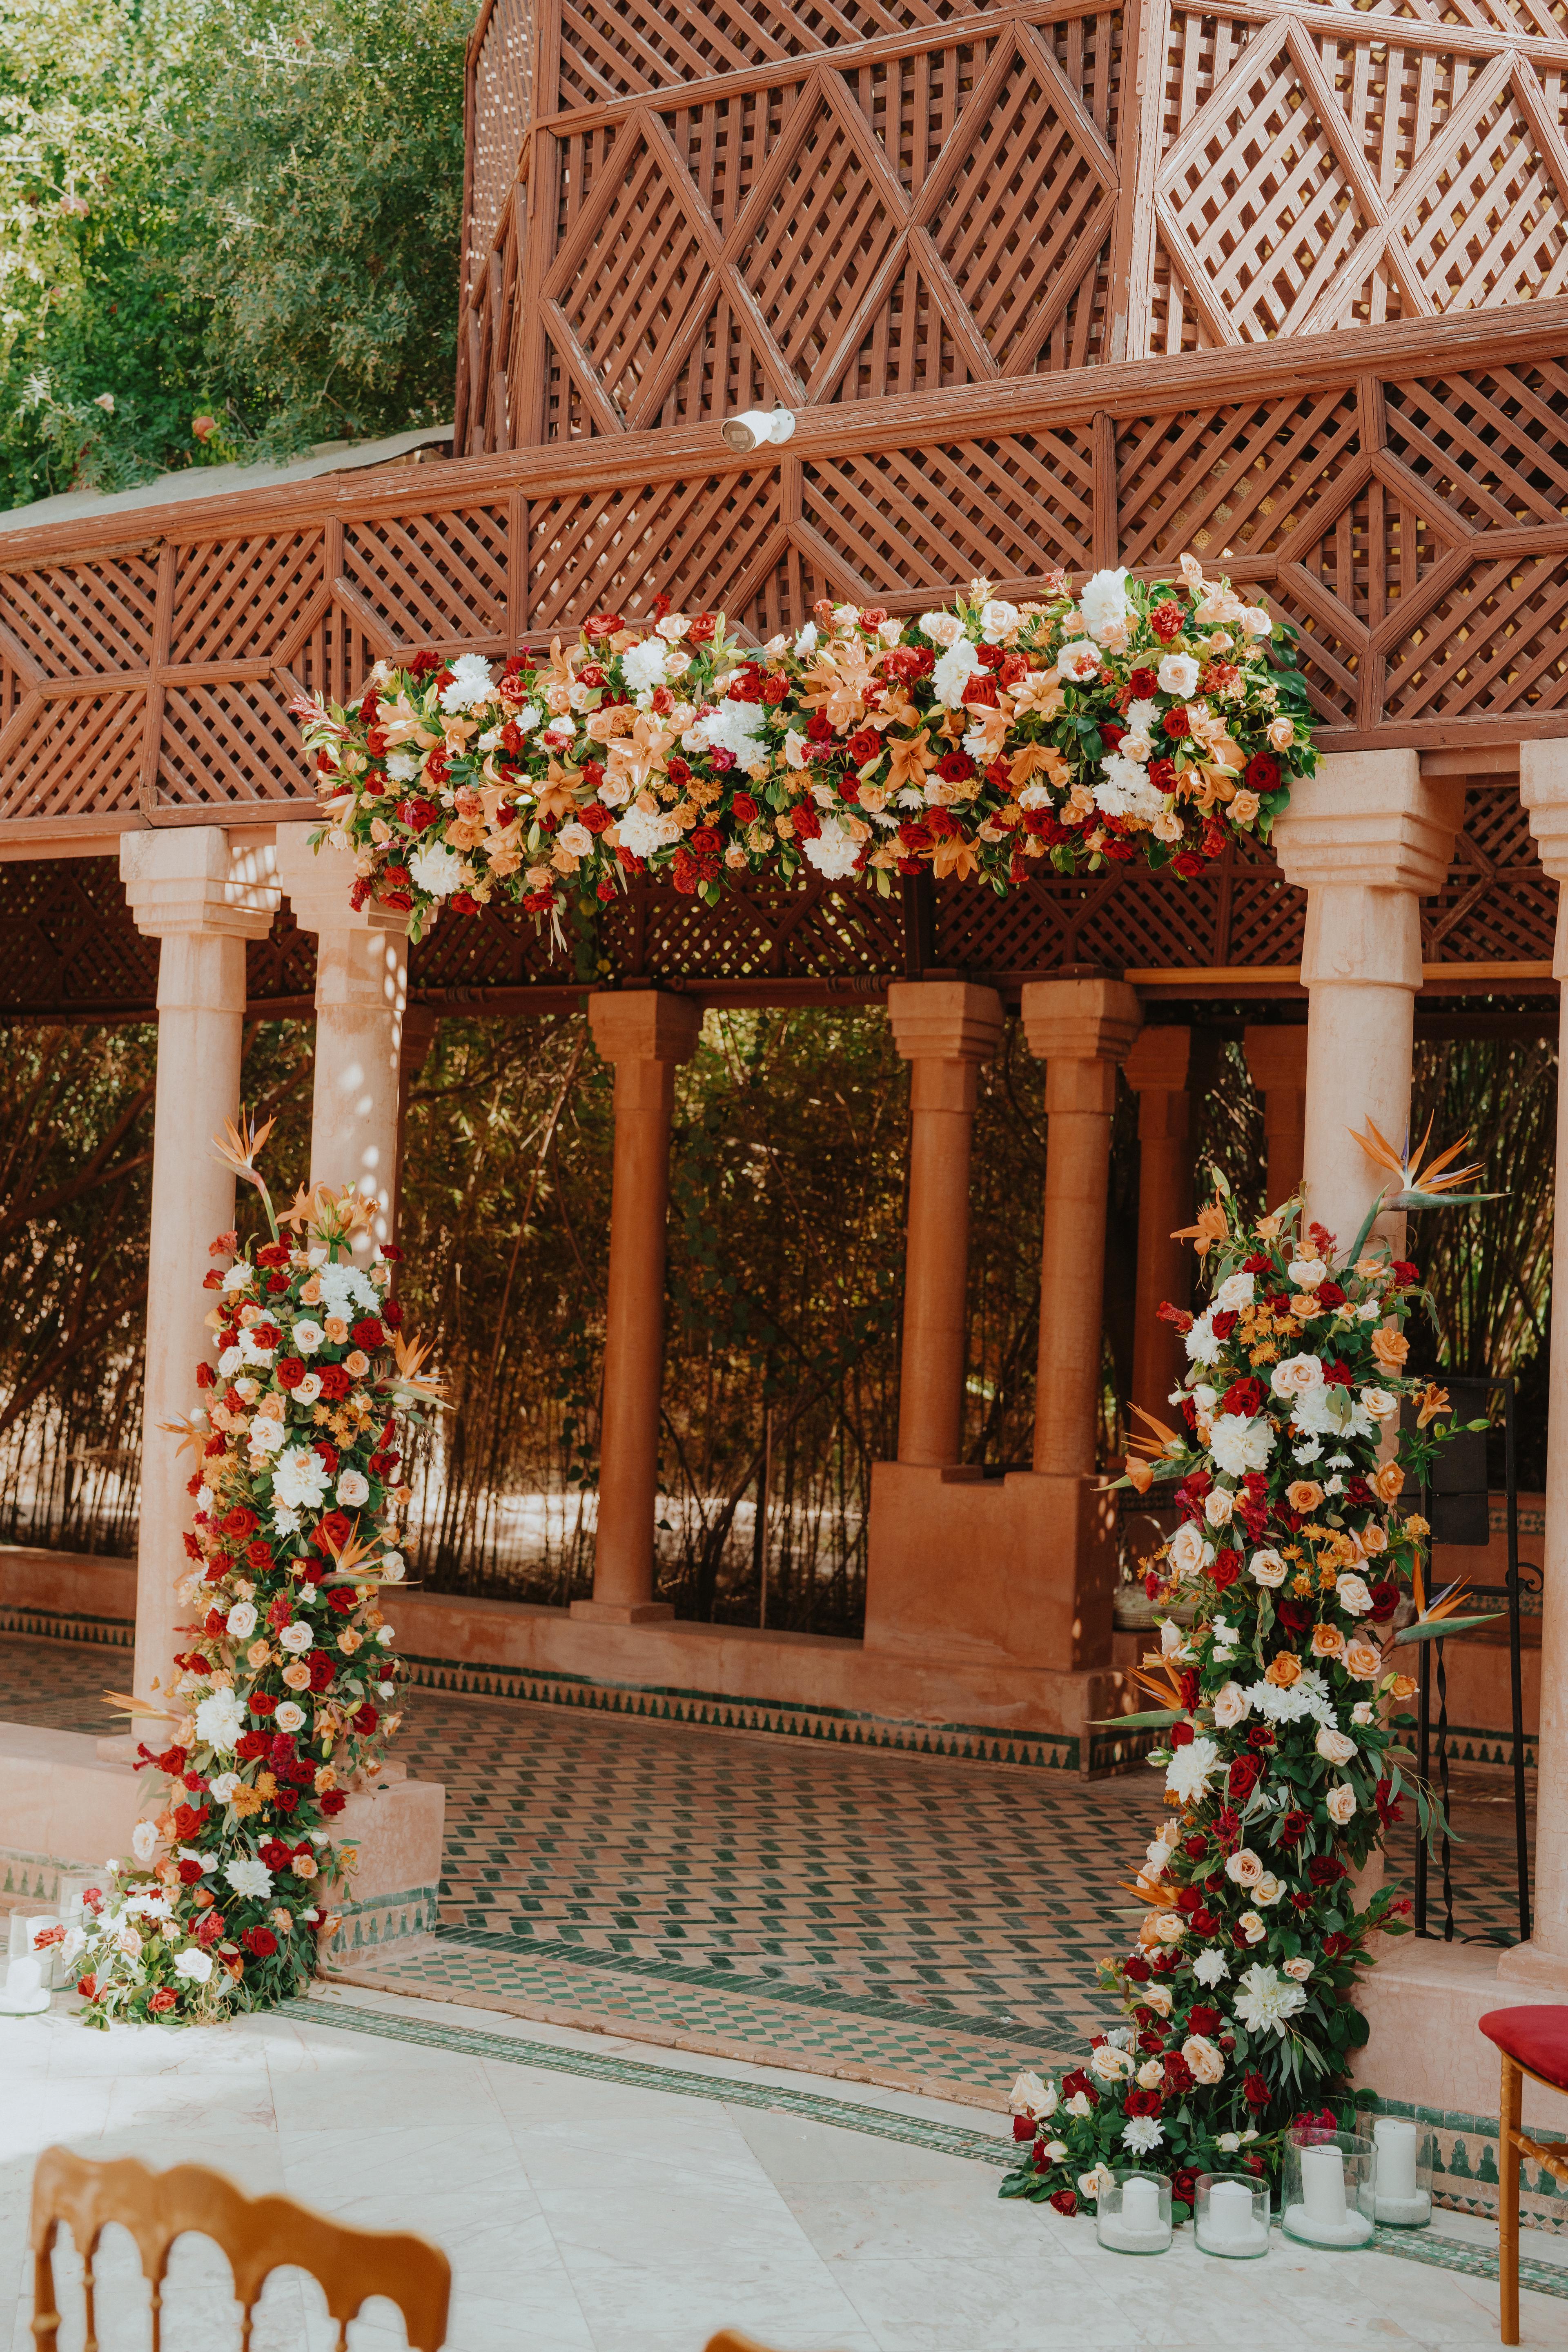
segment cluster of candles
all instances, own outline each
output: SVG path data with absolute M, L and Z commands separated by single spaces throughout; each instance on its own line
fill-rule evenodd
M 1401 2117 L 1378 2117 L 1372 2139 L 1306 2126 L 1291 2133 L 1287 2143 L 1281 2223 L 1288 2237 L 1320 2247 L 1357 2248 L 1373 2242 L 1375 2222 L 1418 2228 L 1431 2221 L 1430 2154 L 1422 2148 L 1416 2123 Z M 1270 2213 L 1268 2185 L 1248 2175 L 1202 2174 L 1194 2189 L 1194 2236 L 1199 2251 L 1229 2259 L 1254 2259 L 1268 2250 Z M 1163 2252 L 1173 2242 L 1171 2183 L 1160 2176 L 1132 2172 L 1123 2175 L 1098 2199 L 1098 2242 L 1115 2252 L 1138 2254 Z
M 80 1924 L 84 1910 L 81 1887 L 61 1887 L 59 1914 L 30 1916 L 12 1912 L 9 1920 L 7 1965 L 4 1985 L 0 1987 L 0 2015 L 38 2014 L 49 2007 L 51 1992 L 63 1979 L 58 1956 L 58 1943 L 40 1944 L 47 1930 Z

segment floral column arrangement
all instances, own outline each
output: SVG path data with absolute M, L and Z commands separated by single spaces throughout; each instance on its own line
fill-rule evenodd
M 1282 2126 L 1342 2089 L 1351 2054 L 1367 2037 L 1354 1992 L 1374 1932 L 1405 1933 L 1409 1904 L 1386 1885 L 1358 1907 L 1352 1882 L 1412 1795 L 1426 1835 L 1441 1821 L 1405 1743 L 1415 1685 L 1395 1647 L 1479 1620 L 1455 1617 L 1456 1594 L 1428 1608 L 1422 1579 L 1428 1525 L 1403 1498 L 1454 1429 L 1441 1389 L 1408 1375 L 1405 1322 L 1422 1295 L 1417 1267 L 1368 1240 L 1378 1209 L 1437 1205 L 1469 1172 L 1405 1169 L 1377 1137 L 1365 1148 L 1398 1171 L 1347 1254 L 1316 1223 L 1299 1240 L 1300 1202 L 1252 1221 L 1222 1186 L 1187 1232 L 1213 1281 L 1205 1310 L 1159 1309 L 1183 1334 L 1189 1368 L 1175 1395 L 1181 1427 L 1152 1423 L 1117 1485 L 1171 1484 L 1181 1524 L 1147 1570 L 1148 1595 L 1170 1609 L 1139 1682 L 1163 1704 L 1120 1725 L 1155 1727 L 1165 1809 L 1130 1892 L 1143 1911 L 1132 1949 L 1101 1963 L 1101 1983 L 1121 1999 L 1126 2022 L 1093 2039 L 1083 2063 L 1048 2080 L 1026 2072 L 1012 2090 L 1018 2160 L 1001 2193 L 1045 2200 L 1069 2215 L 1106 2186 L 1110 2168 L 1136 2164 L 1171 2176 L 1176 2218 L 1186 2218 L 1201 2170 L 1277 2170 Z
M 356 1777 L 373 1778 L 400 1719 L 395 1706 L 405 1674 L 382 1602 L 405 1575 L 401 1521 L 412 1496 L 400 1478 L 403 1419 L 421 1421 L 439 1385 L 418 1376 L 424 1349 L 402 1337 L 402 1307 L 389 1294 L 395 1248 L 362 1268 L 348 1253 L 374 1210 L 352 1187 L 301 1192 L 280 1226 L 254 1163 L 267 1128 L 231 1135 L 222 1153 L 261 1194 L 271 1238 L 241 1250 L 232 1232 L 211 1245 L 227 1267 L 207 1274 L 216 1360 L 195 1366 L 195 1383 L 209 1401 L 173 1431 L 195 1454 L 188 1569 L 178 1595 L 194 1612 L 162 1708 L 122 1698 L 120 1705 L 168 1725 L 162 1751 L 140 1745 L 141 1765 L 169 1776 L 165 1807 L 132 1832 L 133 1861 L 106 1865 L 106 1886 L 87 1898 L 90 1922 L 79 1948 L 88 2021 L 212 2022 L 293 1995 L 313 1971 L 317 1933 L 331 1932 L 331 1891 L 353 1863 L 331 1832 Z

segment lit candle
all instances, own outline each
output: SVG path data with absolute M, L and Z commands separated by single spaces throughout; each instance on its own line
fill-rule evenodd
M 1340 2150 L 1332 2146 L 1312 2145 L 1300 2148 L 1300 2164 L 1305 2213 L 1310 2222 L 1336 2230 L 1344 2224 L 1347 2214 L 1343 2160 Z
M 1384 2198 L 1391 2201 L 1409 2200 L 1417 2195 L 1416 2152 L 1416 2126 L 1413 2121 L 1382 2116 L 1374 2122 L 1374 2137 L 1378 2153 L 1377 2174 L 1377 2193 L 1380 2203 Z
M 1158 2231 L 1161 2226 L 1159 2188 L 1156 2182 L 1149 2179 L 1138 2178 L 1127 2180 L 1122 2189 L 1121 2214 L 1125 2227 L 1140 2231 Z

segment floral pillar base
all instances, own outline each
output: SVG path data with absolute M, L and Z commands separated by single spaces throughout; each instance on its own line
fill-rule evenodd
M 358 1861 L 331 1906 L 339 1927 L 319 1937 L 321 1970 L 328 1974 L 371 1952 L 415 1950 L 434 1934 L 438 1919 L 446 1795 L 441 1784 L 407 1779 L 400 1766 L 384 1764 L 378 1780 L 351 1794 L 337 1824 L 339 1849 L 355 1853 Z

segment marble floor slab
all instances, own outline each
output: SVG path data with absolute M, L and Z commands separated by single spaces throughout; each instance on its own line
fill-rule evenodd
M 648 2053 L 647 2044 L 373 1992 L 321 1990 L 286 2012 L 199 2032 L 84 2029 L 68 1995 L 43 2019 L 0 2021 L 0 2348 L 30 2352 L 27 2196 L 37 2153 L 59 2141 L 87 2156 L 212 2163 L 253 2193 L 281 2189 L 350 2222 L 418 2230 L 447 2248 L 456 2273 L 451 2352 L 699 2352 L 714 2329 L 734 2326 L 784 2352 L 1173 2352 L 1234 2342 L 1258 2352 L 1424 2347 L 1426 2352 L 1476 2352 L 1497 2342 L 1495 2281 L 1481 2274 L 1486 2230 L 1444 2216 L 1444 2267 L 1380 2251 L 1352 2256 L 1309 2252 L 1276 2238 L 1266 2260 L 1243 2266 L 1207 2262 L 1186 2242 L 1153 2263 L 1101 2253 L 1089 2224 L 998 2200 L 1005 2124 L 965 2105 L 680 2052 Z M 166 2352 L 229 2352 L 238 2335 L 221 2259 L 195 2241 L 184 2243 L 164 2300 Z M 280 2273 L 263 2301 L 253 2352 L 326 2352 L 333 2333 L 308 2281 Z M 146 2299 L 126 2241 L 100 2263 L 101 2352 L 147 2352 Z M 1568 2248 L 1532 2236 L 1526 2259 L 1545 2289 L 1524 2294 L 1523 2344 L 1568 2351 Z M 404 2339 L 389 2306 L 373 2304 L 351 2331 L 352 2352 L 388 2352 Z M 64 2263 L 61 2352 L 80 2352 L 80 2307 Z

